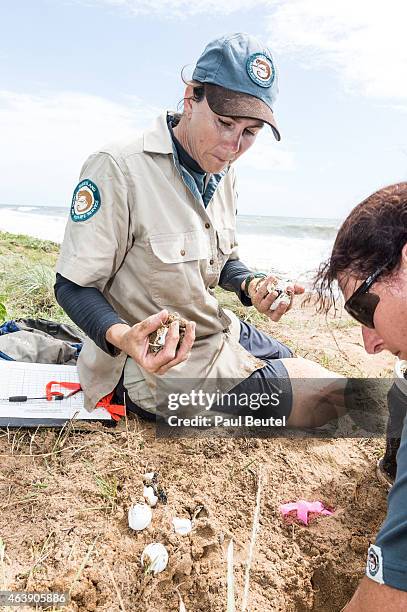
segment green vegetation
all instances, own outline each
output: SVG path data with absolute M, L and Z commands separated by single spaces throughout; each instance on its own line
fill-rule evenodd
M 7 311 L 5 306 L 1 301 L 0 303 L 0 324 L 4 322 L 6 320 L 7 316 Z
M 224 290 L 217 286 L 215 290 L 215 295 L 221 306 L 232 311 L 242 320 L 255 325 L 260 328 L 264 325 L 268 325 L 268 320 L 266 316 L 260 313 L 253 307 L 249 307 L 243 306 L 236 295 L 236 294 Z
M 70 320 L 56 302 L 54 295 L 53 287 L 55 280 L 55 266 L 59 251 L 59 245 L 51 241 L 41 240 L 27 236 L 0 232 L 0 323 L 7 319 L 15 319 L 23 317 L 39 317 L 68 322 Z
M 68 317 L 55 301 L 53 287 L 55 280 L 55 266 L 59 252 L 59 245 L 51 241 L 38 239 L 24 235 L 17 235 L 4 232 L 0 232 L 0 323 L 7 319 L 15 319 L 23 317 L 39 317 L 52 319 L 58 321 L 70 322 Z M 253 308 L 244 307 L 239 301 L 235 294 L 223 290 L 218 287 L 216 291 L 216 296 L 222 306 L 231 309 L 242 319 L 260 327 L 267 323 L 267 318 Z
M 118 489 L 118 481 L 116 477 L 109 478 L 105 478 L 98 474 L 95 474 L 95 480 L 98 490 L 99 494 L 106 503 L 107 509 L 113 512 L 115 508 L 117 503 Z

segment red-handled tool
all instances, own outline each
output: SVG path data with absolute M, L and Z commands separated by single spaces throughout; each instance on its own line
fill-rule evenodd
M 81 391 L 81 387 L 80 383 L 50 381 L 46 386 L 46 400 L 51 401 L 55 397 L 61 397 L 61 399 L 66 399 Z M 71 393 L 65 394 L 60 391 L 53 391 L 52 388 L 55 385 L 71 390 Z
M 53 401 L 63 400 L 71 397 L 82 390 L 80 383 L 50 381 L 46 386 L 46 395 L 43 397 L 39 397 L 15 396 L 4 399 L 0 399 L 0 401 L 23 402 L 34 399 L 37 400 L 45 399 L 48 401 Z M 111 416 L 114 421 L 119 421 L 122 416 L 125 416 L 126 410 L 124 405 L 115 404 L 111 404 L 114 392 L 111 392 L 98 402 L 96 407 L 105 409 Z M 53 390 L 54 385 L 71 391 L 68 394 L 64 394 L 61 390 Z

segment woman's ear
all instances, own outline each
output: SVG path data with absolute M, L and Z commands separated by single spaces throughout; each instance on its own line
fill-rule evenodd
M 193 95 L 194 95 L 193 87 L 191 85 L 187 85 L 184 95 L 184 113 L 187 117 L 189 119 L 191 118 L 192 110 Z
M 403 247 L 401 253 L 401 264 L 407 271 L 407 242 Z

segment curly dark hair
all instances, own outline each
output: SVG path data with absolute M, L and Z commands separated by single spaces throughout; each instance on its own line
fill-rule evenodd
M 181 78 L 185 85 L 190 85 L 193 87 L 193 91 L 191 99 L 198 103 L 205 99 L 206 96 L 205 91 L 205 84 L 198 81 L 185 79 L 184 75 L 184 71 L 186 67 L 185 65 L 181 72 Z M 177 107 L 177 111 L 175 115 L 175 125 L 179 122 L 183 114 L 183 107 L 185 98 L 183 98 L 178 102 Z
M 387 262 L 389 263 L 380 278 L 390 276 L 400 265 L 402 247 L 407 243 L 407 181 L 382 188 L 371 195 L 355 207 L 343 223 L 338 232 L 330 258 L 321 264 L 313 282 L 313 287 L 317 295 L 316 300 L 318 311 L 327 313 L 336 302 L 333 287 L 339 275 L 344 272 L 357 278 L 363 280 Z
M 199 81 L 194 80 L 186 79 L 184 75 L 184 72 L 187 67 L 188 66 L 184 66 L 181 71 L 181 78 L 185 85 L 191 85 L 193 88 L 193 94 L 192 99 L 196 102 L 201 102 L 205 97 L 205 84 Z

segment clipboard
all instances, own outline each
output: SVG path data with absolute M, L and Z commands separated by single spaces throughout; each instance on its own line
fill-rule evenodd
M 100 422 L 109 426 L 115 426 L 116 422 L 108 411 L 102 407 L 89 411 L 84 406 L 84 396 L 82 391 L 60 401 L 50 401 L 43 399 L 20 402 L 11 402 L 6 399 L 13 396 L 41 397 L 45 395 L 46 386 L 51 381 L 61 381 L 73 383 L 79 383 L 79 376 L 76 366 L 48 364 L 42 364 L 0 360 L 0 427 L 61 427 L 68 421 Z M 53 390 L 66 393 L 66 389 L 54 384 Z

